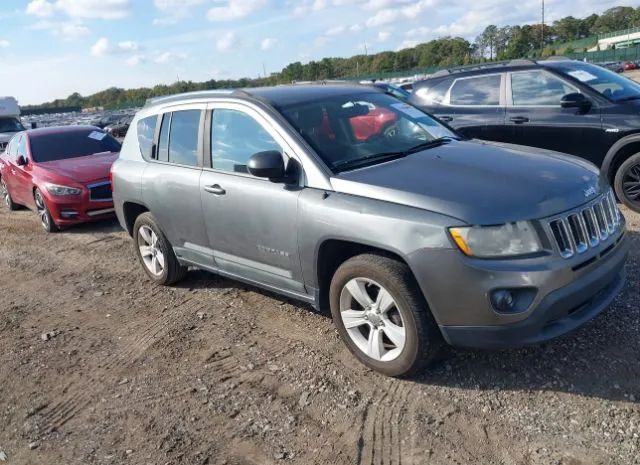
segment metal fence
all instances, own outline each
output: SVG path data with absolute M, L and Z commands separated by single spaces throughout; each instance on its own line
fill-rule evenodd
M 640 32 L 640 27 L 633 27 L 635 28 L 631 28 L 623 30 L 616 31 L 608 33 L 599 34 L 598 39 L 600 40 L 613 37 L 628 35 Z
M 579 60 L 585 60 L 594 63 L 626 61 L 633 61 L 640 60 L 640 47 L 630 47 L 626 48 L 613 49 L 591 52 L 577 53 L 569 54 L 568 57 Z

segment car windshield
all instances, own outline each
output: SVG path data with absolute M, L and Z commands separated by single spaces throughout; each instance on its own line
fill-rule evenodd
M 640 84 L 627 78 L 602 67 L 589 64 L 571 61 L 554 64 L 554 69 L 570 76 L 584 83 L 605 97 L 613 101 L 618 102 L 627 100 L 640 99 Z
M 335 172 L 343 171 L 376 163 L 387 161 L 391 158 L 404 156 L 459 137 L 456 133 L 441 124 L 420 110 L 391 96 L 378 92 L 353 95 L 333 96 L 311 102 L 300 103 L 278 108 L 283 115 L 311 146 L 329 167 Z
M 119 152 L 120 148 L 120 144 L 114 138 L 102 131 L 91 129 L 66 132 L 45 134 L 31 134 L 30 139 L 31 154 L 34 162 L 46 162 L 87 156 L 99 153 L 110 152 Z
M 9 132 L 17 132 L 25 130 L 24 126 L 21 123 L 18 119 L 13 117 L 8 118 L 0 118 L 0 133 Z

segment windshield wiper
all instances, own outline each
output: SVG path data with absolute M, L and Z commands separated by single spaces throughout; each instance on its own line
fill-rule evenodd
M 334 164 L 334 168 L 338 169 L 338 171 L 342 171 L 377 163 L 405 157 L 414 153 L 443 145 L 453 140 L 460 140 L 452 136 L 444 136 L 422 143 L 403 151 L 393 152 L 389 152 L 374 154 L 353 160 L 347 160 Z

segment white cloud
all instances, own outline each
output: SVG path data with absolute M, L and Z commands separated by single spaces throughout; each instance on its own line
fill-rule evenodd
M 397 5 L 391 8 L 385 8 L 380 10 L 374 15 L 367 19 L 366 24 L 369 27 L 376 27 L 404 20 L 413 20 L 429 8 L 434 6 L 437 0 L 420 0 L 412 3 L 404 3 L 404 6 Z
M 135 54 L 125 60 L 125 63 L 129 66 L 133 67 L 143 63 L 146 62 L 146 57 L 143 55 L 139 54 Z
M 5 39 L 0 39 L 0 49 L 4 49 L 10 47 L 10 45 L 11 45 L 9 41 Z
M 260 48 L 265 51 L 271 50 L 277 44 L 278 40 L 274 38 L 266 38 L 261 41 Z
M 110 19 L 121 19 L 129 16 L 132 8 L 131 0 L 56 0 L 55 2 L 46 0 L 32 0 L 27 6 L 26 13 L 32 15 L 40 17 L 48 17 L 53 15 L 57 12 L 61 12 L 71 18 L 82 19 L 88 19 L 90 18 L 112 20 Z
M 379 31 L 377 35 L 377 40 L 380 42 L 386 42 L 391 36 L 391 32 L 385 31 Z
M 351 32 L 355 32 L 356 33 L 362 31 L 363 27 L 359 24 L 355 24 L 351 26 L 350 25 L 349 29 Z
M 27 14 L 36 16 L 41 17 L 46 17 L 51 16 L 54 12 L 54 5 L 46 0 L 33 0 L 27 5 L 26 12 Z
M 245 17 L 263 8 L 267 5 L 267 0 L 226 0 L 226 5 L 213 7 L 208 10 L 206 16 L 209 21 L 231 21 Z
M 236 36 L 233 32 L 227 32 L 221 37 L 217 40 L 216 45 L 217 50 L 222 52 L 226 52 L 230 50 L 238 45 L 238 40 Z
M 157 56 L 154 60 L 155 63 L 162 64 L 166 64 L 186 59 L 187 55 L 183 53 L 168 52 L 164 52 Z
M 336 26 L 331 28 L 326 31 L 325 35 L 330 36 L 332 36 L 339 35 L 343 33 L 348 29 L 344 26 L 340 25 L 341 26 Z
M 203 4 L 205 0 L 154 0 L 154 6 L 160 11 L 172 13 L 178 10 L 191 8 L 191 7 Z
M 53 35 L 61 37 L 66 41 L 74 40 L 87 35 L 91 32 L 89 28 L 80 22 L 68 22 L 56 21 L 42 20 L 29 26 L 28 29 L 35 30 L 49 30 Z
M 130 52 L 137 51 L 139 47 L 137 43 L 132 41 L 122 41 L 115 45 L 111 44 L 108 38 L 102 36 L 91 48 L 91 55 L 96 56 L 102 56 L 111 54 L 126 53 Z

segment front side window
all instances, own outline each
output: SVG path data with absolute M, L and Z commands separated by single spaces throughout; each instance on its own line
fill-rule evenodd
M 281 147 L 273 138 L 257 121 L 247 114 L 241 111 L 229 109 L 218 109 L 213 111 L 211 129 L 211 164 L 214 169 L 233 172 L 247 173 L 247 164 L 250 157 L 259 152 L 273 150 L 282 152 Z
M 450 105 L 475 106 L 496 106 L 500 104 L 501 75 L 490 75 L 478 77 L 459 79 L 455 81 L 450 92 Z
M 640 99 L 640 84 L 625 77 L 599 66 L 573 61 L 564 61 L 550 65 L 556 70 L 575 79 L 588 86 L 595 91 L 608 99 L 616 102 L 620 102 Z
M 577 92 L 577 89 L 558 78 L 548 73 L 541 70 L 518 72 L 511 74 L 511 83 L 513 103 L 514 106 L 540 106 L 555 105 L 559 106 L 563 96 L 572 93 Z
M 157 122 L 157 116 L 153 116 L 147 117 L 139 120 L 137 124 L 137 134 L 139 146 L 142 156 L 148 159 L 153 158 L 153 144 Z
M 198 166 L 198 145 L 201 110 L 184 110 L 172 112 L 169 140 L 169 162 L 172 163 L 190 166 Z
M 25 129 L 21 122 L 17 118 L 13 117 L 0 117 L 0 133 L 25 131 Z
M 277 107 L 279 111 L 334 172 L 338 172 L 384 161 L 396 157 L 407 156 L 445 139 L 458 138 L 457 134 L 448 129 L 417 108 L 388 95 L 376 92 L 329 96 L 323 99 Z

